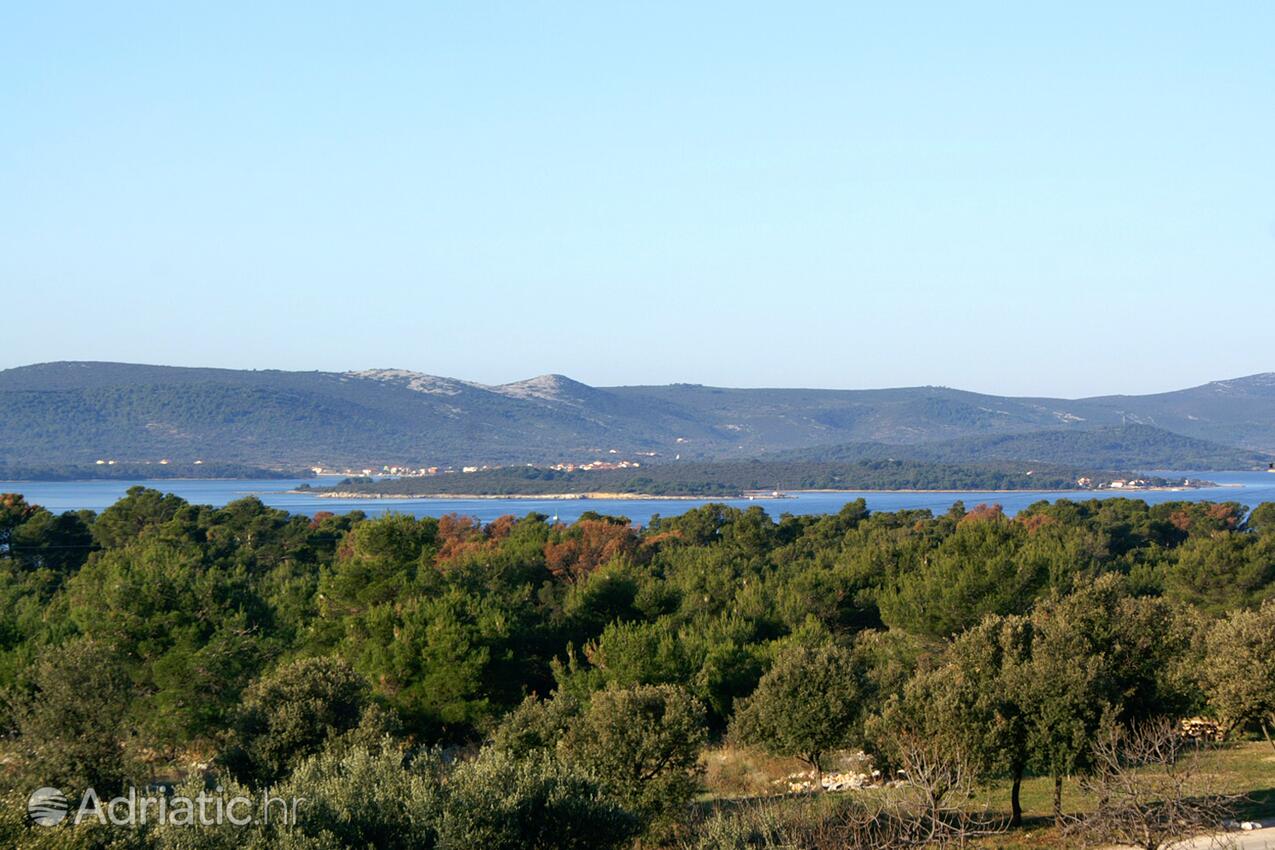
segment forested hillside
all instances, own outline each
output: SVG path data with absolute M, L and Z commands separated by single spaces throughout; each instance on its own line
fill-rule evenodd
M 1156 461 L 1153 465 L 1181 468 L 1259 462 L 1275 451 L 1275 380 L 1267 374 L 1154 396 L 1068 400 L 993 396 L 940 387 L 873 390 L 729 389 L 689 385 L 595 388 L 556 374 L 496 386 L 393 369 L 338 373 L 203 369 L 63 361 L 0 371 L 0 468 L 71 467 L 110 458 L 119 462 L 204 461 L 273 467 L 547 463 L 588 460 L 615 453 L 655 461 L 759 458 L 794 450 L 862 443 L 885 443 L 885 454 L 845 457 L 854 460 L 897 459 L 966 462 L 1025 460 L 1090 467 L 1107 465 L 1102 458 Z M 906 453 L 905 447 L 936 444 L 932 454 Z M 1067 437 L 1093 430 L 1101 437 Z M 1024 443 L 1000 438 L 1028 434 Z M 1160 431 L 1127 429 L 1140 424 Z
M 1235 470 L 1266 466 L 1272 459 L 1271 455 L 1231 448 L 1146 425 L 1124 425 L 1082 430 L 1048 430 L 1025 433 L 967 437 L 914 445 L 892 445 L 880 443 L 856 443 L 791 451 L 780 455 L 785 459 L 830 463 L 856 461 L 902 459 L 923 462 L 958 463 L 1001 461 L 1063 465 L 1083 463 L 1090 468 L 1128 470 Z
M 862 820 L 861 798 L 850 794 L 824 806 L 724 807 L 712 818 L 693 805 L 724 753 L 753 752 L 818 771 L 861 749 L 901 788 L 927 788 L 921 766 L 952 771 L 984 788 L 1007 820 L 1016 812 L 1020 782 L 1057 781 L 1060 824 L 1072 813 L 1078 780 L 1097 775 L 1103 737 L 1160 718 L 1211 717 L 1231 740 L 1260 734 L 1275 722 L 1275 505 L 1172 503 L 1153 506 L 1134 500 L 1041 502 L 1009 519 L 993 506 L 871 514 L 860 501 L 834 515 L 782 517 L 710 505 L 636 529 L 623 519 L 591 514 L 568 526 L 535 514 L 480 525 L 462 517 L 290 516 L 249 498 L 215 509 L 137 487 L 105 512 L 54 515 L 14 495 L 0 497 L 0 681 L 5 690 L 2 782 L 13 791 L 0 808 L 3 846 L 138 849 L 513 847 L 819 847 L 815 835 L 844 835 L 838 847 L 915 845 L 850 843 L 846 829 L 906 831 L 929 816 L 903 796 L 889 814 Z M 154 829 L 29 826 L 19 815 L 28 790 L 46 784 L 74 794 L 91 785 L 103 795 L 159 777 L 185 788 L 270 789 L 312 801 L 299 825 Z M 432 747 L 471 744 L 458 760 Z

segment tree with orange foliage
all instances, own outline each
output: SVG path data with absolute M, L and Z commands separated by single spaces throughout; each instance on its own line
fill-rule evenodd
M 1005 517 L 1002 506 L 998 504 L 989 505 L 984 503 L 980 503 L 976 507 L 969 511 L 959 520 L 958 524 L 967 524 L 976 522 L 993 521 L 999 521 L 1005 519 Z
M 469 556 L 498 549 L 501 543 L 508 538 L 519 521 L 512 515 L 503 515 L 484 525 L 471 516 L 463 516 L 453 513 L 439 518 L 437 565 L 442 565 Z
M 581 519 L 569 528 L 558 526 L 545 546 L 546 566 L 555 578 L 573 584 L 588 576 L 600 566 L 622 556 L 632 556 L 638 548 L 639 542 L 637 534 L 631 525 L 614 523 L 603 519 Z

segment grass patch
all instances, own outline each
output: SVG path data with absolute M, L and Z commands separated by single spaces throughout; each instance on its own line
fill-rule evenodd
M 1244 742 L 1211 746 L 1197 753 L 1199 774 L 1216 793 L 1244 797 L 1237 815 L 1242 819 L 1275 818 L 1275 751 L 1265 742 Z M 705 801 L 714 801 L 716 809 L 732 809 L 748 798 L 772 797 L 783 792 L 785 786 L 774 782 L 802 769 L 796 760 L 776 759 L 742 749 L 723 747 L 706 751 L 703 759 L 707 790 Z M 1032 777 L 1025 780 L 1020 793 L 1024 811 L 1024 827 L 1010 832 L 982 839 L 977 846 L 986 850 L 1043 850 L 1070 846 L 1053 827 L 1053 781 L 1047 777 Z M 835 806 L 834 799 L 850 797 L 865 802 L 890 789 L 874 789 L 870 791 L 827 795 L 827 800 L 813 800 L 808 797 L 773 800 L 775 804 L 798 816 L 798 809 L 807 817 L 826 805 Z M 1066 780 L 1063 787 L 1063 809 L 1071 814 L 1092 810 L 1095 801 L 1085 794 L 1076 780 Z M 982 799 L 991 812 L 1009 818 L 1009 782 L 989 783 Z

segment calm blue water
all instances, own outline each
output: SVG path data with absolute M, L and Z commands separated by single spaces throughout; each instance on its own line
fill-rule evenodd
M 627 516 L 638 523 L 646 523 L 654 513 L 668 517 L 716 500 L 633 500 L 433 499 L 394 500 L 329 499 L 285 492 L 303 483 L 324 487 L 324 479 L 314 480 L 216 480 L 0 482 L 0 492 L 22 492 L 29 501 L 55 512 L 84 509 L 101 511 L 122 496 L 129 487 L 139 484 L 174 493 L 192 503 L 218 505 L 253 494 L 270 506 L 306 515 L 321 511 L 344 512 L 358 509 L 372 516 L 392 511 L 421 516 L 438 516 L 456 512 L 487 521 L 506 514 L 522 515 L 534 510 L 569 522 L 587 510 Z M 783 513 L 814 514 L 837 512 L 846 502 L 863 497 L 872 511 L 926 508 L 940 514 L 959 498 L 970 508 L 979 503 L 1000 504 L 1010 514 L 1040 500 L 1106 498 L 1123 495 L 1112 491 L 1093 494 L 1066 491 L 1000 492 L 972 491 L 958 493 L 859 491 L 828 493 L 800 493 L 788 499 L 730 500 L 726 503 L 740 507 L 759 505 L 774 517 Z M 1275 474 L 1260 472 L 1159 472 L 1166 477 L 1201 478 L 1219 483 L 1220 487 L 1177 492 L 1157 491 L 1127 494 L 1151 503 L 1182 500 L 1205 501 L 1238 501 L 1250 507 L 1275 499 Z

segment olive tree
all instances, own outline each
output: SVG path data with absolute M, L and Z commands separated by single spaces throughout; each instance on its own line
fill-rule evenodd
M 439 826 L 439 846 L 446 848 L 479 847 L 489 850 L 606 850 L 625 844 L 637 833 L 638 820 L 604 792 L 597 780 L 548 753 L 540 752 L 519 759 L 497 750 L 487 749 L 477 759 L 461 764 L 447 780 L 444 812 Z
M 301 658 L 284 665 L 252 683 L 245 692 L 242 705 L 235 718 L 230 742 L 223 761 L 242 782 L 271 784 L 286 776 L 302 758 L 317 753 L 331 739 L 350 732 L 360 725 L 369 704 L 369 689 L 363 678 L 343 661 L 326 657 Z
M 916 673 L 899 696 L 892 698 L 872 724 L 873 746 L 901 765 L 909 759 L 907 746 L 922 740 L 931 751 L 945 754 L 950 762 L 957 763 L 981 779 L 1004 777 L 1011 781 L 1011 816 L 1008 826 L 1022 825 L 1021 784 L 1030 760 L 1027 674 L 1031 651 L 1031 624 L 1027 618 L 990 616 L 979 625 L 964 633 L 948 647 L 938 668 Z
M 574 695 L 560 691 L 547 700 L 533 695 L 526 697 L 523 702 L 506 716 L 492 734 L 489 743 L 491 749 L 519 759 L 539 752 L 555 752 L 558 745 L 564 738 L 572 723 L 576 721 L 583 710 L 583 705 Z
M 816 773 L 816 785 L 821 787 L 822 777 L 821 759 L 827 753 L 850 744 L 856 736 L 861 709 L 860 691 L 851 652 L 837 645 L 826 645 L 815 648 L 793 645 L 782 651 L 751 695 L 738 702 L 728 736 L 740 744 L 755 746 L 773 755 L 797 757 Z
M 1061 791 L 1065 776 L 1087 773 L 1093 762 L 1093 744 L 1106 721 L 1126 726 L 1156 716 L 1181 716 L 1193 703 L 1192 687 L 1180 672 L 1191 638 L 1191 620 L 1164 600 L 1130 595 L 1128 585 L 1120 575 L 1110 574 L 1080 585 L 1070 596 L 1044 600 L 1032 614 L 1031 663 L 1022 668 L 1021 688 L 1028 717 L 1027 741 L 1037 768 L 1054 779 L 1054 818 L 1062 823 Z
M 1206 636 L 1207 663 L 1202 667 L 1201 676 L 1211 706 L 1225 724 L 1229 732 L 1238 727 L 1257 725 L 1274 748 L 1269 728 L 1275 724 L 1275 600 L 1268 600 L 1259 610 L 1240 610 L 1217 622 Z
M 699 789 L 701 769 L 697 759 L 708 735 L 705 706 L 678 685 L 641 685 L 629 688 L 604 690 L 593 695 L 587 710 L 570 724 L 559 750 L 570 764 L 581 766 L 598 778 L 620 803 L 650 824 L 658 824 L 685 807 Z

